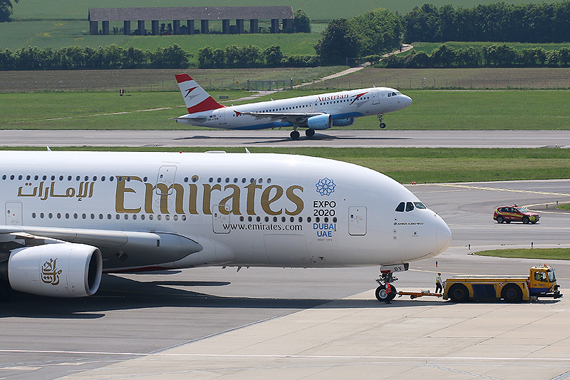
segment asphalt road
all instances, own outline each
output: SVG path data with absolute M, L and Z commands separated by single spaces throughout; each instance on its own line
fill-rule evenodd
M 52 299 L 20 294 L 12 303 L 0 307 L 0 379 L 53 379 L 68 375 L 84 378 L 97 378 L 97 372 L 84 371 L 121 363 L 191 343 L 219 339 L 236 331 L 266 323 L 277 323 L 281 318 L 318 307 L 334 312 L 341 309 L 362 307 L 361 303 L 343 298 L 369 291 L 367 307 L 378 307 L 373 295 L 378 268 L 362 268 L 318 270 L 259 268 L 241 269 L 202 268 L 170 272 L 137 275 L 105 276 L 101 290 L 93 297 L 82 299 Z M 529 261 L 487 258 L 470 255 L 475 250 L 502 247 L 542 247 L 569 246 L 570 215 L 551 210 L 555 201 L 570 201 L 570 180 L 507 182 L 410 186 L 411 190 L 427 205 L 439 213 L 450 225 L 454 238 L 451 248 L 438 257 L 411 264 L 412 271 L 401 274 L 396 286 L 408 288 L 431 288 L 436 270 L 447 275 L 458 273 L 485 274 L 525 274 L 530 266 Z M 540 210 L 542 218 L 537 225 L 497 224 L 491 220 L 493 207 L 514 202 Z M 570 287 L 570 264 L 555 263 L 562 288 Z M 406 307 L 414 307 L 407 300 Z M 327 334 L 323 334 L 319 339 L 326 339 Z
M 111 131 L 81 130 L 0 130 L 0 144 L 4 146 L 47 146 L 54 147 L 77 146 L 93 146 L 168 147 L 326 147 L 460 147 L 483 148 L 507 148 L 570 147 L 570 131 L 549 131 L 543 130 L 539 132 L 531 130 L 523 131 L 406 131 L 390 130 L 389 126 L 384 130 L 344 130 L 337 128 L 325 131 L 318 131 L 311 140 L 303 135 L 299 140 L 291 140 L 289 136 L 290 130 L 231 131 L 206 129 L 200 130 L 155 131 L 137 131 L 115 130 Z

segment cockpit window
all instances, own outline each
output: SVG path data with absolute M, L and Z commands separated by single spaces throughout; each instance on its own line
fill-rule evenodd
M 397 94 L 398 93 L 394 92 L 393 91 L 392 96 L 397 96 Z
M 412 211 L 414 208 L 414 204 L 411 202 L 407 202 L 406 205 L 406 212 Z
M 401 202 L 396 208 L 395 211 L 400 212 L 404 212 L 405 208 L 405 202 Z
M 424 203 L 418 202 L 414 202 L 415 207 L 419 209 L 426 209 L 425 205 L 422 204 Z

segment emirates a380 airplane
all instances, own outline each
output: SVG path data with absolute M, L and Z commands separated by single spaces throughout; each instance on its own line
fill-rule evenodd
M 0 222 L 0 298 L 7 298 L 12 290 L 53 297 L 78 297 L 93 295 L 99 287 L 103 273 L 177 269 L 204 266 L 248 266 L 326 268 L 331 267 L 380 266 L 382 274 L 376 294 L 379 299 L 386 299 L 385 284 L 393 280 L 392 272 L 407 269 L 410 262 L 438 255 L 450 245 L 451 233 L 445 222 L 402 185 L 378 172 L 355 165 L 326 159 L 280 154 L 172 153 L 42 152 L 2 151 L 0 155 L 0 194 L 5 216 Z
M 308 138 L 314 136 L 316 130 L 322 130 L 337 126 L 348 126 L 353 124 L 355 118 L 364 116 L 377 115 L 380 121 L 380 127 L 385 128 L 383 121 L 383 114 L 400 110 L 409 106 L 412 102 L 411 98 L 394 89 L 385 87 L 361 89 L 263 102 L 227 107 L 220 104 L 215 100 L 195 81 L 188 74 L 178 74 L 176 78 L 189 113 L 174 119 L 178 122 L 197 126 L 226 129 L 237 129 L 248 130 L 287 127 L 294 127 L 290 135 L 293 140 L 301 137 L 298 128 L 306 128 L 305 133 Z

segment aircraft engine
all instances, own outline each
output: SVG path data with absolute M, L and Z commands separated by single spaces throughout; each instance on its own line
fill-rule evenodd
M 332 127 L 331 126 L 333 125 L 332 116 L 329 114 L 325 114 L 321 115 L 315 116 L 309 118 L 307 121 L 308 126 L 310 129 L 321 130 L 327 129 Z
M 354 124 L 354 118 L 341 118 L 333 120 L 333 126 L 349 126 Z
M 71 243 L 56 243 L 22 248 L 12 251 L 8 261 L 7 272 L 10 285 L 14 290 L 43 296 L 62 297 L 80 297 L 93 295 L 99 288 L 102 275 L 102 257 L 98 248 L 87 245 Z

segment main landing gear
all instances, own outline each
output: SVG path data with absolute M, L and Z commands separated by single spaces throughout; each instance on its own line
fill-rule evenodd
M 377 115 L 380 123 L 380 128 L 384 129 L 386 126 L 386 125 L 383 121 L 383 114 L 379 114 Z
M 291 139 L 295 140 L 299 138 L 300 137 L 300 133 L 297 131 L 295 130 L 290 133 L 290 135 Z
M 290 134 L 291 139 L 295 140 L 299 138 L 300 137 L 300 133 L 295 129 Z M 306 131 L 305 129 L 305 135 L 310 138 L 311 136 L 312 138 L 315 134 L 315 130 L 310 128 L 309 127 Z
M 394 272 L 401 271 L 406 271 L 409 267 L 409 263 L 406 263 L 399 265 L 381 266 L 380 271 L 380 277 L 376 280 L 379 285 L 375 292 L 375 295 L 378 301 L 384 302 L 388 303 L 395 298 L 398 293 L 396 287 L 392 283 L 399 279 L 393 275 Z M 387 284 L 390 284 L 390 292 L 387 292 Z

